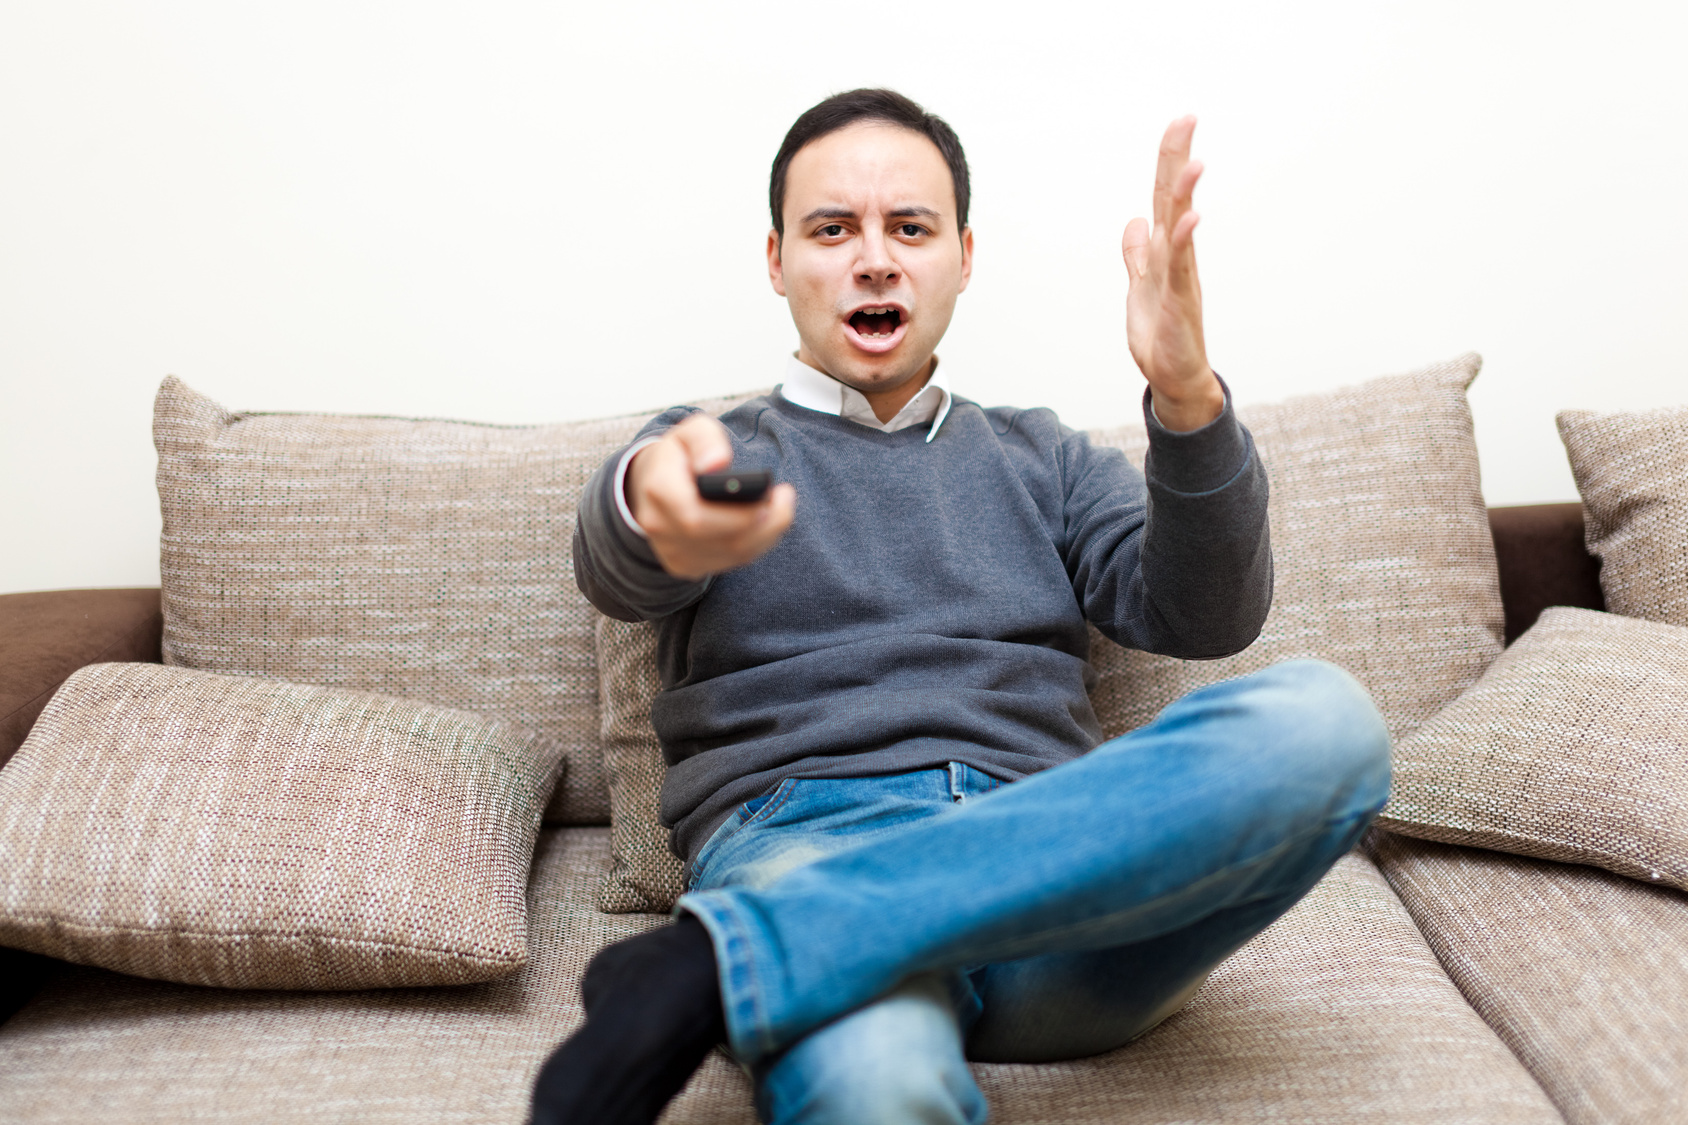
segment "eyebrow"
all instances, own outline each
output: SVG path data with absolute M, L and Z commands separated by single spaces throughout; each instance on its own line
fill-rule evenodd
M 858 214 L 849 208 L 824 206 L 815 209 L 803 216 L 799 223 L 805 224 L 822 219 L 858 219 Z M 924 206 L 912 205 L 893 209 L 888 215 L 893 218 L 922 217 L 936 220 L 941 218 L 941 214 L 935 210 Z

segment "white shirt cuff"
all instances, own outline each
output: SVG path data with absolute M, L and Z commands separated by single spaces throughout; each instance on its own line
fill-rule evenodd
M 641 440 L 633 444 L 621 457 L 616 469 L 613 490 L 618 511 L 629 529 L 642 538 L 648 538 L 647 534 L 635 519 L 625 497 L 625 480 L 628 468 L 633 457 L 644 448 L 657 442 L 661 438 L 653 436 Z

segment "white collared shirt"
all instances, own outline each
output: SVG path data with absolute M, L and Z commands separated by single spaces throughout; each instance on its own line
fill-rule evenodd
M 925 386 L 888 422 L 881 422 L 862 393 L 803 362 L 794 355 L 787 360 L 784 380 L 778 391 L 788 401 L 796 405 L 840 417 L 889 433 L 929 421 L 933 424 L 925 440 L 932 441 L 948 414 L 952 399 L 945 374 L 935 357 L 932 372 Z
M 935 356 L 932 371 L 925 386 L 888 421 L 881 422 L 862 393 L 801 361 L 794 354 L 786 361 L 784 379 L 777 392 L 792 404 L 835 416 L 889 433 L 930 421 L 931 426 L 925 441 L 930 442 L 934 438 L 950 410 L 952 398 L 945 375 Z M 625 476 L 633 455 L 660 438 L 649 437 L 633 445 L 624 453 L 617 466 L 614 485 L 614 494 L 619 512 L 628 527 L 643 538 L 646 534 L 634 518 L 625 496 Z

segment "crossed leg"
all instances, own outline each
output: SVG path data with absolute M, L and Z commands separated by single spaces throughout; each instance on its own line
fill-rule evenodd
M 965 766 L 880 778 L 788 783 L 726 824 L 700 855 L 698 877 L 676 911 L 717 965 L 718 1008 L 732 1052 L 758 1078 L 760 1111 L 770 1121 L 978 1122 L 985 1107 L 965 1058 L 1027 1062 L 1084 1056 L 1120 1046 L 1178 1009 L 1212 968 L 1295 903 L 1357 840 L 1388 796 L 1388 735 L 1362 687 L 1334 666 L 1299 660 L 1191 693 L 1147 726 L 1064 765 L 1004 787 Z M 973 793 L 950 792 L 958 775 L 984 781 Z M 552 1061 L 566 1071 L 566 1049 Z
M 1190 927 L 1130 946 L 1075 954 L 1053 954 L 988 965 L 973 972 L 927 973 L 905 982 L 892 993 L 813 1032 L 754 1070 L 758 1114 L 771 1125 L 847 1125 L 869 1121 L 886 1125 L 980 1125 L 988 1110 L 967 1061 L 1033 1063 L 1087 1057 L 1123 1046 L 1182 1009 L 1216 966 L 1299 899 L 1306 888 L 1293 888 L 1276 898 L 1216 913 Z

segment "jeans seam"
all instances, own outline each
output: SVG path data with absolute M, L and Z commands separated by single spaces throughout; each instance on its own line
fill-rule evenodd
M 718 903 L 706 901 L 704 905 L 710 915 L 726 934 L 726 958 L 729 979 L 733 969 L 743 967 L 746 979 L 745 985 L 723 993 L 723 1007 L 728 1016 L 729 1046 L 731 1046 L 732 1010 L 743 1006 L 748 1008 L 748 1020 L 756 1051 L 754 1059 L 762 1059 L 772 1050 L 771 1031 L 768 1025 L 766 1001 L 754 955 L 736 956 L 734 949 L 735 942 L 750 954 L 754 953 L 754 943 L 750 939 L 750 930 L 740 918 L 737 906 L 728 895 L 718 893 L 722 900 Z
M 740 826 L 739 832 L 771 817 L 773 813 L 788 803 L 795 789 L 795 783 L 800 779 L 794 778 L 785 778 L 780 784 L 774 795 L 768 801 Z
M 706 840 L 706 846 L 712 842 L 716 842 L 716 847 L 700 853 L 686 871 L 684 886 L 690 889 L 707 865 L 706 861 L 714 856 L 728 841 L 772 814 L 776 810 L 788 802 L 795 789 L 796 778 L 786 778 L 780 783 L 775 792 L 766 803 L 724 838 L 717 842 Z

